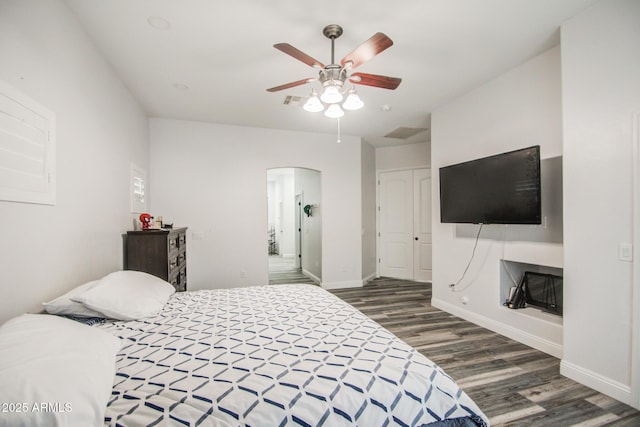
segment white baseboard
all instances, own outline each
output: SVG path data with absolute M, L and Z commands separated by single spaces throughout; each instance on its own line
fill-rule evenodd
M 321 284 L 322 288 L 327 289 L 336 289 L 351 288 L 355 288 L 362 287 L 363 285 L 363 281 L 354 280 L 354 281 L 329 282 L 322 282 Z
M 562 359 L 560 366 L 560 373 L 565 376 L 613 398 L 627 404 L 632 405 L 631 387 L 605 377 L 601 375 Z
M 363 287 L 367 283 L 377 277 L 375 272 L 372 274 L 364 278 L 360 281 L 356 280 L 351 281 L 331 282 L 324 282 L 320 285 L 325 289 L 335 289 L 354 288 Z
M 529 333 L 470 311 L 454 305 L 439 299 L 432 298 L 431 304 L 435 307 L 481 326 L 551 355 L 560 359 L 563 357 L 563 346 L 535 335 Z
M 377 274 L 374 272 L 368 276 L 364 277 L 362 281 L 363 285 L 371 281 L 377 277 Z
M 302 268 L 302 273 L 306 276 L 313 280 L 315 282 L 319 284 L 321 283 L 321 279 L 308 271 L 309 270 L 303 269 Z

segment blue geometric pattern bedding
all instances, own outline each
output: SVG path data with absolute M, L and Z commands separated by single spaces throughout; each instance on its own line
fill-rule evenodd
M 104 424 L 114 426 L 186 425 L 191 426 L 280 426 L 289 425 L 312 426 L 419 426 L 448 419 L 466 418 L 470 425 L 487 426 L 486 418 L 475 404 L 438 366 L 354 308 L 321 288 L 310 285 L 274 285 L 266 286 L 176 293 L 158 316 L 138 321 L 108 322 L 97 326 L 125 339 L 117 360 L 115 381 Z

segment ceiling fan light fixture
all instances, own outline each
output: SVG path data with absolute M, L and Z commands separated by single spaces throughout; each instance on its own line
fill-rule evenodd
M 327 109 L 324 114 L 326 117 L 333 118 L 339 118 L 343 116 L 344 116 L 344 112 L 340 106 L 336 103 L 330 105 Z
M 354 111 L 355 110 L 361 109 L 364 105 L 363 101 L 361 100 L 356 91 L 353 87 L 349 89 L 347 97 L 345 101 L 341 106 L 346 110 Z
M 302 79 L 266 89 L 270 92 L 275 92 L 318 81 L 320 85 L 319 91 L 313 90 L 310 96 L 303 106 L 304 110 L 310 112 L 324 111 L 325 117 L 336 118 L 344 117 L 344 110 L 357 110 L 365 106 L 353 86 L 347 90 L 345 85 L 347 81 L 354 84 L 394 90 L 398 87 L 402 79 L 395 77 L 357 72 L 351 74 L 351 70 L 355 69 L 393 45 L 393 41 L 383 33 L 378 32 L 357 47 L 339 61 L 335 61 L 335 42 L 343 33 L 342 26 L 335 24 L 329 24 L 323 29 L 323 33 L 331 42 L 331 62 L 326 65 L 287 43 L 277 43 L 272 46 L 278 50 L 309 66 L 319 70 L 318 77 Z M 338 135 L 340 135 L 339 124 L 338 119 Z
M 323 102 L 329 104 L 335 104 L 340 102 L 343 100 L 343 96 L 338 87 L 334 83 L 330 83 L 325 86 L 323 92 L 320 97 Z
M 307 100 L 303 106 L 303 110 L 310 112 L 319 112 L 324 110 L 324 106 L 321 102 L 316 91 L 312 89 L 311 95 L 308 100 Z

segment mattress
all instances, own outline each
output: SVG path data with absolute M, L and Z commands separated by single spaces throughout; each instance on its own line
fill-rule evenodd
M 266 286 L 184 292 L 175 294 L 157 316 L 135 321 L 114 321 L 96 325 L 123 339 L 124 343 L 117 357 L 115 379 L 105 418 L 105 425 L 140 426 L 163 425 L 212 426 L 277 426 L 290 425 L 313 426 L 386 426 L 457 425 L 488 426 L 486 417 L 476 405 L 441 368 L 355 308 L 319 287 L 311 285 L 273 285 Z

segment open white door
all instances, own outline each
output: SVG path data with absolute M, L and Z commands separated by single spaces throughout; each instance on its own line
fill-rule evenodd
M 302 223 L 303 225 L 302 216 L 302 194 L 297 194 L 295 198 L 295 231 L 294 229 L 295 237 L 295 268 L 297 269 L 302 268 Z

